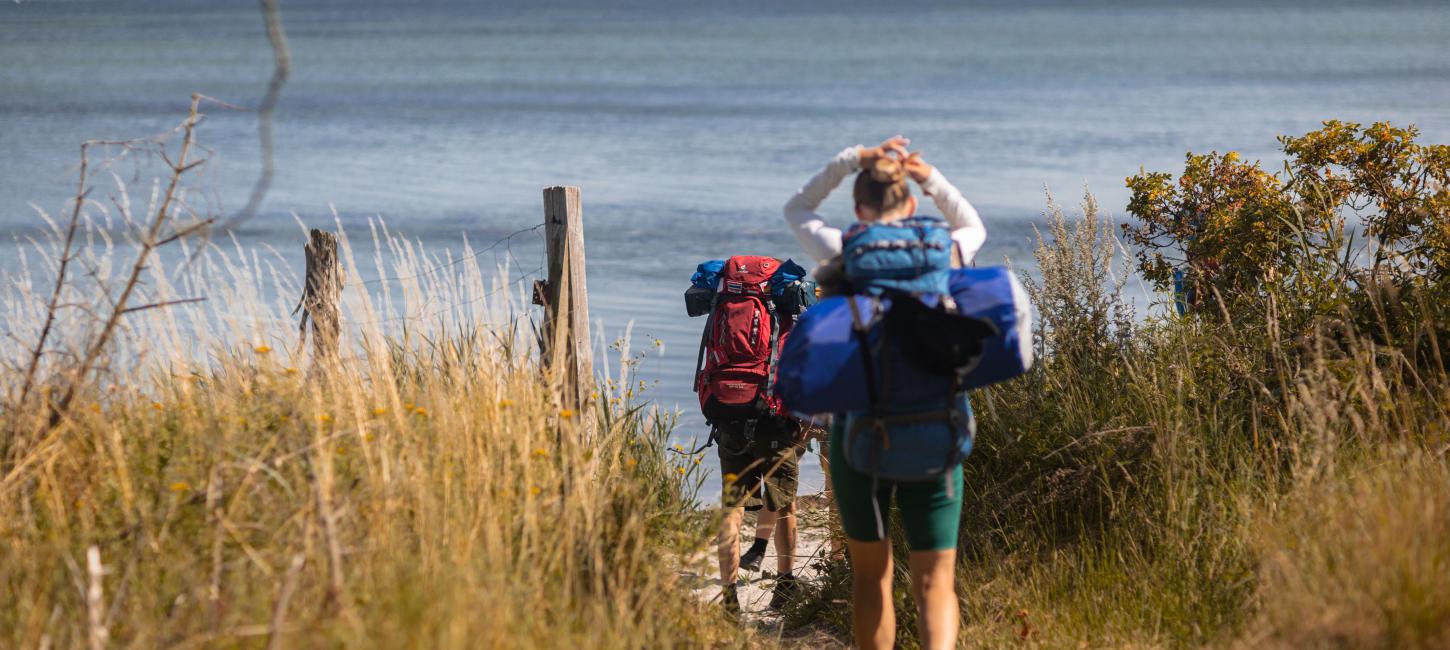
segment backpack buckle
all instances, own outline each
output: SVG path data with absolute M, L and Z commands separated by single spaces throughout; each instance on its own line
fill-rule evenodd
M 876 416 L 872 416 L 872 421 L 871 428 L 880 438 L 882 442 L 882 450 L 890 450 L 890 436 L 883 417 Z

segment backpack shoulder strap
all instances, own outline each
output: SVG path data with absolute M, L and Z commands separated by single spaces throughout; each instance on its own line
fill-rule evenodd
M 869 411 L 874 417 L 879 411 L 879 399 L 876 385 L 872 350 L 869 339 L 870 321 L 862 317 L 857 303 L 856 296 L 847 296 L 847 300 L 852 316 L 852 327 L 854 335 L 858 338 L 863 367 L 866 375 L 864 384 L 867 391 Z
M 779 354 L 780 329 L 782 325 L 780 317 L 773 300 L 768 298 L 761 299 L 765 305 L 771 321 L 771 332 L 769 342 L 769 353 L 767 365 L 766 386 L 766 399 L 773 397 L 775 379 Z

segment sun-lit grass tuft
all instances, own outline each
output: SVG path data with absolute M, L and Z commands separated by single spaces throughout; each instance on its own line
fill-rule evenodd
M 438 259 L 380 230 L 372 250 L 380 275 L 417 278 L 392 287 L 351 285 L 343 292 L 343 355 L 332 364 L 318 364 L 303 346 L 253 344 L 238 348 L 235 341 L 296 341 L 297 268 L 280 257 L 207 245 L 192 264 L 182 257 L 157 266 L 147 303 L 205 294 L 207 301 L 127 313 L 123 335 L 108 347 L 104 373 L 83 388 L 74 411 L 51 429 L 43 411 L 3 412 L 3 431 L 25 433 L 0 470 L 0 647 L 84 647 L 101 624 L 114 647 L 250 646 L 275 633 L 285 647 L 714 647 L 743 645 L 752 634 L 698 604 L 677 565 L 712 539 L 708 516 L 694 509 L 691 478 L 663 459 L 672 417 L 629 401 L 560 410 L 553 380 L 537 363 L 527 331 L 530 313 L 470 257 L 443 273 L 428 273 Z M 0 359 L 17 365 L 29 351 L 16 342 L 35 330 L 39 273 L 0 291 L 0 317 L 11 336 L 0 348 Z M 87 550 L 94 546 L 99 559 L 98 585 L 107 610 L 92 618 L 85 591 Z M 67 288 L 66 304 L 105 304 L 98 286 Z M 91 250 L 90 264 L 112 264 L 125 248 Z M 80 329 L 59 331 L 57 351 L 85 336 Z M 19 377 L 3 372 L 0 393 L 14 394 Z M 359 268 L 345 237 L 342 252 L 345 269 Z M 45 355 L 44 364 L 60 364 L 69 355 Z

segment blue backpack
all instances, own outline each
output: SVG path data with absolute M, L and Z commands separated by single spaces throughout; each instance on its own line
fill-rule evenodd
M 944 222 L 931 217 L 916 217 L 883 224 L 858 224 L 844 233 L 842 265 L 853 295 L 829 299 L 805 313 L 794 335 L 782 353 L 777 388 L 787 408 L 803 412 L 842 412 L 846 461 L 855 469 L 875 477 L 904 481 L 933 481 L 961 462 L 971 450 L 975 427 L 963 380 L 981 357 L 983 340 L 999 333 L 992 323 L 958 313 L 950 290 L 952 240 Z M 824 371 L 834 375 L 804 396 L 796 389 L 803 374 L 819 379 Z M 847 352 L 818 367 L 812 362 L 817 352 Z M 811 323 L 818 314 L 835 326 L 823 331 Z

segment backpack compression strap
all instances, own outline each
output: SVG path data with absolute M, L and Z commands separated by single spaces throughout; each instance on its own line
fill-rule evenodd
M 872 351 L 869 339 L 870 323 L 862 318 L 854 296 L 848 296 L 847 302 L 852 313 L 853 332 L 859 339 L 863 367 L 866 375 L 864 383 L 868 394 L 868 412 L 873 426 L 881 436 L 884 449 L 889 449 L 890 441 L 884 422 L 878 415 L 879 411 L 879 398 L 876 385 Z
M 718 301 L 718 291 L 711 297 L 711 303 L 706 322 L 703 331 L 697 355 L 696 368 L 692 390 L 698 393 L 701 387 L 702 380 L 701 376 L 704 368 L 705 353 L 712 327 L 715 321 L 715 312 Z

